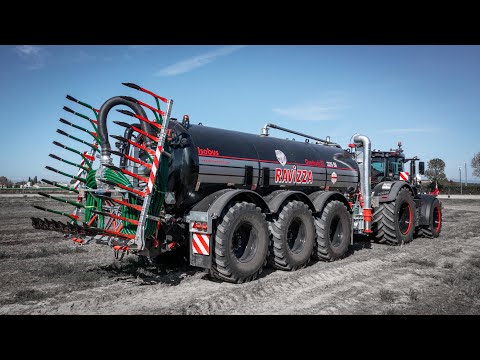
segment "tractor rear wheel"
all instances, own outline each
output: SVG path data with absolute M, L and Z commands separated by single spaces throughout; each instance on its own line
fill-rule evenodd
M 316 247 L 313 256 L 317 259 L 325 261 L 333 261 L 344 257 L 348 249 L 351 237 L 351 216 L 346 207 L 342 202 L 335 200 L 328 203 L 324 208 L 320 217 L 315 217 L 315 224 L 317 236 Z
M 269 237 L 268 229 L 264 214 L 262 214 L 261 209 L 254 204 L 246 202 L 241 202 L 231 205 L 220 219 L 220 223 L 217 228 L 215 236 L 214 247 L 212 257 L 212 268 L 213 276 L 224 281 L 235 283 L 240 283 L 255 280 L 262 271 L 265 264 L 268 251 Z
M 397 245 L 410 242 L 413 237 L 415 229 L 414 223 L 415 205 L 411 192 L 406 188 L 401 188 L 394 201 L 386 203 L 382 203 L 374 210 L 373 217 L 373 224 L 372 229 L 376 240 L 380 243 L 386 243 L 392 245 Z
M 430 214 L 430 222 L 428 226 L 422 226 L 422 232 L 424 236 L 430 238 L 434 238 L 438 237 L 441 231 L 442 219 L 442 212 L 441 205 L 438 199 L 435 199 L 431 207 Z
M 283 270 L 295 270 L 306 266 L 310 260 L 315 240 L 315 227 L 311 211 L 305 203 L 298 201 L 291 201 L 286 204 L 281 211 L 276 219 L 269 223 L 271 236 L 269 258 L 270 264 L 275 268 Z

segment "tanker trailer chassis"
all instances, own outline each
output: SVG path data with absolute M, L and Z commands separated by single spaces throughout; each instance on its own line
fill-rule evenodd
M 267 264 L 277 269 L 291 271 L 304 267 L 313 259 L 332 261 L 344 258 L 355 234 L 363 234 L 391 244 L 400 244 L 410 241 L 415 231 L 438 236 L 441 226 L 441 208 L 437 199 L 415 193 L 411 185 L 403 181 L 387 181 L 377 184 L 372 192 L 370 180 L 372 151 L 369 137 L 357 134 L 353 136 L 348 151 L 334 143 L 271 124 L 265 125 L 260 135 L 256 135 L 192 124 L 186 114 L 181 122 L 170 118 L 173 102 L 133 83 L 123 83 L 128 87 L 152 96 L 156 103 L 156 108 L 128 95 L 110 98 L 98 109 L 67 95 L 68 99 L 93 110 L 96 120 L 65 107 L 66 111 L 89 121 L 93 129 L 89 130 L 63 119 L 62 123 L 87 133 L 94 139 L 92 143 L 58 130 L 59 134 L 88 146 L 83 152 L 57 142 L 53 144 L 82 157 L 79 164 L 52 154 L 52 158 L 80 169 L 75 176 L 51 167 L 46 168 L 74 180 L 73 187 L 53 181 L 43 180 L 54 186 L 78 195 L 76 201 L 45 193 L 39 194 L 71 205 L 75 208 L 70 214 L 36 205 L 38 209 L 68 217 L 68 222 L 31 218 L 34 228 L 60 231 L 80 244 L 96 243 L 110 245 L 118 259 L 130 252 L 160 262 L 164 252 L 183 249 L 188 252 L 191 265 L 206 269 L 214 277 L 228 282 L 239 283 L 256 279 Z M 107 115 L 119 104 L 131 110 L 119 109 L 121 114 L 135 119 L 136 123 L 113 121 L 125 130 L 123 136 L 108 134 Z M 272 137 L 268 134 L 269 127 L 304 137 L 304 142 Z M 108 138 L 115 138 L 117 150 L 112 150 Z M 144 109 L 150 110 L 155 119 L 148 119 Z M 93 169 L 94 159 L 100 159 L 98 169 Z M 161 110 L 160 102 L 166 103 L 166 111 Z M 119 158 L 116 166 L 112 156 Z

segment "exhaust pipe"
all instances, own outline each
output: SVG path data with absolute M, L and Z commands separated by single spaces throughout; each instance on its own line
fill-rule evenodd
M 371 194 L 371 186 L 370 182 L 371 172 L 371 142 L 369 138 L 364 135 L 356 134 L 352 137 L 351 142 L 357 146 L 362 148 L 362 158 L 360 162 L 357 157 L 357 163 L 362 165 L 361 167 L 360 174 L 361 190 L 363 198 L 364 233 L 372 233 L 371 227 L 372 221 Z

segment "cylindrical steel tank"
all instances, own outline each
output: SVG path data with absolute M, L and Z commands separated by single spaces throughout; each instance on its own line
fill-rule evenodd
M 277 189 L 291 189 L 303 191 L 308 194 L 318 190 L 334 190 L 345 191 L 350 187 L 355 187 L 359 181 L 359 167 L 348 152 L 338 147 L 290 140 L 192 124 L 187 128 L 177 121 L 170 121 L 174 141 L 171 148 L 173 155 L 170 166 L 168 191 L 175 192 L 176 203 L 171 210 L 179 213 L 187 210 L 207 195 L 226 187 L 251 189 L 263 196 Z

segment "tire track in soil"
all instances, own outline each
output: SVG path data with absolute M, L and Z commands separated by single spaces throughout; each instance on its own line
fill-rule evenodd
M 284 312 L 291 313 L 291 303 L 301 303 L 296 300 L 302 297 L 303 293 L 308 292 L 314 289 L 325 288 L 353 278 L 359 273 L 366 275 L 370 274 L 388 261 L 388 259 L 382 260 L 375 259 L 367 262 L 353 263 L 347 265 L 340 269 L 334 269 L 315 274 L 308 277 L 299 279 L 300 274 L 285 278 L 283 282 L 279 283 L 275 280 L 260 279 L 257 283 L 245 287 L 240 289 L 233 289 L 230 293 L 224 294 L 217 294 L 213 297 L 201 298 L 172 311 L 166 313 L 179 314 L 199 314 L 204 315 L 213 313 L 220 314 L 226 313 L 231 314 L 253 313 L 266 314 L 276 314 Z M 242 298 L 243 294 L 251 294 L 250 299 L 246 296 Z M 249 302 L 254 302 L 254 310 Z M 216 306 L 218 311 L 211 312 Z M 275 295 L 274 299 L 270 295 Z

